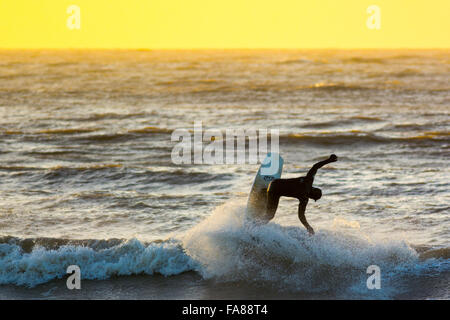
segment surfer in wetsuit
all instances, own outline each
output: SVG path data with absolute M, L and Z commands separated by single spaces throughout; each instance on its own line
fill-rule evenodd
M 312 187 L 315 175 L 318 169 L 329 163 L 337 161 L 337 155 L 332 154 L 329 158 L 314 164 L 305 177 L 301 177 L 289 179 L 274 179 L 269 185 L 267 192 L 268 202 L 267 200 L 266 222 L 270 221 L 274 216 L 278 206 L 279 198 L 283 196 L 297 198 L 299 201 L 298 215 L 300 220 L 311 235 L 314 234 L 314 230 L 308 223 L 305 217 L 305 210 L 309 200 L 309 198 L 316 201 L 320 199 L 322 195 L 321 189 Z

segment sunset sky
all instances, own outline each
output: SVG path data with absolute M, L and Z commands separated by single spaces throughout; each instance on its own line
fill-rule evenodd
M 318 0 L 312 1 L 292 0 L 114 0 L 0 0 L 0 48 L 405 48 L 450 48 L 450 0 Z M 371 14 L 367 13 L 367 7 L 375 5 L 381 9 L 381 29 L 369 29 L 366 23 Z M 66 11 L 71 4 L 80 7 L 80 29 L 69 29 L 67 22 L 71 14 Z

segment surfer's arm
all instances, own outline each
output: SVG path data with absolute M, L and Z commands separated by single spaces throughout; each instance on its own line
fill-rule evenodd
M 300 200 L 298 212 L 298 215 L 301 222 L 305 227 L 312 236 L 314 234 L 314 230 L 313 229 L 309 224 L 306 219 L 305 214 L 306 207 L 308 203 L 308 198 L 304 198 L 300 199 Z
M 314 177 L 317 172 L 318 169 L 329 163 L 337 161 L 337 156 L 333 154 L 328 158 L 328 159 L 321 161 L 313 165 L 313 166 L 309 171 L 307 174 L 307 177 L 312 178 Z

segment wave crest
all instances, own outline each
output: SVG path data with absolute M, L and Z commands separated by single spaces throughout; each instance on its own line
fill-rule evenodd
M 296 226 L 282 226 L 272 222 L 265 225 L 256 225 L 246 218 L 244 203 L 239 202 L 228 202 L 214 210 L 210 216 L 178 238 L 144 243 L 135 239 L 127 240 L 114 239 L 106 240 L 71 240 L 44 238 L 36 239 L 24 239 L 9 237 L 0 238 L 0 284 L 9 284 L 33 286 L 66 276 L 66 270 L 69 265 L 79 265 L 83 279 L 101 280 L 116 276 L 147 274 L 177 275 L 189 271 L 197 272 L 205 279 L 210 279 L 218 283 L 227 282 L 243 282 L 284 291 L 298 292 L 325 293 L 338 297 L 367 298 L 390 298 L 400 293 L 418 278 L 445 277 L 450 271 L 450 262 L 448 258 L 448 249 L 429 251 L 420 255 L 404 241 L 390 240 L 375 240 L 362 233 L 357 223 L 337 218 L 331 230 L 316 230 L 315 236 L 309 236 L 304 228 Z M 366 284 L 368 278 L 367 267 L 377 265 L 381 269 L 383 290 L 368 291 Z
M 368 290 L 365 286 L 367 267 L 374 264 L 379 266 L 383 270 L 391 270 L 400 265 L 413 264 L 419 260 L 416 251 L 404 242 L 400 241 L 374 242 L 357 235 L 335 230 L 319 230 L 313 238 L 302 228 L 290 226 L 283 226 L 273 223 L 265 225 L 255 225 L 246 221 L 244 206 L 226 205 L 217 209 L 210 217 L 188 232 L 183 239 L 183 245 L 187 254 L 202 265 L 201 273 L 204 278 L 211 278 L 220 281 L 249 281 L 282 288 L 287 290 L 312 292 L 354 290 L 354 288 Z
M 115 276 L 158 273 L 165 276 L 169 276 L 196 269 L 196 263 L 184 253 L 179 241 L 173 240 L 157 243 L 151 243 L 146 245 L 135 239 L 131 239 L 109 248 L 97 250 L 93 248 L 79 245 L 64 245 L 56 249 L 47 249 L 41 246 L 37 246 L 29 253 L 23 251 L 19 244 L 0 243 L 0 284 L 12 284 L 32 287 L 51 280 L 61 278 L 66 275 L 66 268 L 70 265 L 78 265 L 81 270 L 82 278 L 100 280 Z

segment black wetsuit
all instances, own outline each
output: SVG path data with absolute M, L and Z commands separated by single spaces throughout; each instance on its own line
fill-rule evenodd
M 282 196 L 295 198 L 299 200 L 298 216 L 300 220 L 310 233 L 313 235 L 314 231 L 305 218 L 305 210 L 309 200 L 309 198 L 316 200 L 320 199 L 321 195 L 321 190 L 317 188 L 312 187 L 317 170 L 326 164 L 337 161 L 337 156 L 333 154 L 326 160 L 316 163 L 309 171 L 305 177 L 301 177 L 289 179 L 277 179 L 271 182 L 267 191 L 267 207 L 265 220 L 267 222 L 273 219 L 278 206 L 279 200 Z

